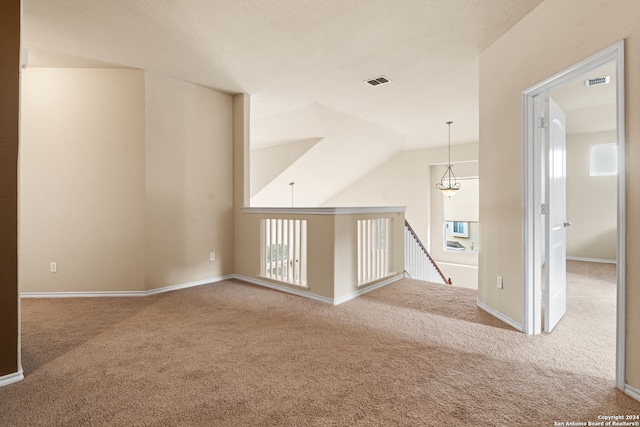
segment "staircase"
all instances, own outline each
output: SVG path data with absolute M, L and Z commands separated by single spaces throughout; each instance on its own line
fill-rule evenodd
M 434 283 L 447 284 L 451 286 L 452 282 L 451 278 L 446 278 L 416 234 L 408 222 L 405 219 L 405 257 L 404 270 L 405 276 L 413 279 L 422 280 Z

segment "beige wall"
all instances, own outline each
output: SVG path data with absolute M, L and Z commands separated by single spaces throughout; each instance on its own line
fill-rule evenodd
M 20 260 L 21 291 L 75 291 L 140 290 L 144 279 L 144 205 L 145 201 L 144 148 L 145 129 L 144 72 L 135 70 L 67 69 L 46 69 L 32 68 L 24 70 L 22 90 L 22 120 L 20 178 Z M 49 272 L 50 262 L 58 262 L 58 273 Z
M 640 8 L 635 0 L 621 0 L 614 2 L 603 0 L 546 0 L 502 37 L 482 53 L 480 59 L 480 208 L 482 249 L 479 256 L 479 300 L 519 323 L 523 320 L 523 293 L 522 274 L 523 270 L 522 187 L 522 91 L 571 66 L 622 39 L 626 39 L 627 175 L 627 245 L 629 262 L 627 266 L 627 375 L 629 384 L 640 389 L 640 311 L 636 309 L 640 302 L 640 263 L 634 262 L 640 255 L 640 223 L 634 219 L 640 217 L 640 179 L 636 176 L 640 168 L 640 151 L 637 146 L 640 135 L 640 25 Z M 496 275 L 504 276 L 504 287 L 501 291 L 495 285 Z
M 308 219 L 307 230 L 307 284 L 311 293 L 330 298 L 334 298 L 334 283 L 336 275 L 335 250 L 341 236 L 336 236 L 335 230 L 337 217 L 329 215 L 320 215 Z
M 346 186 L 356 181 L 374 169 L 401 150 L 405 137 L 400 133 L 348 114 L 316 104 L 285 115 L 289 120 L 298 120 L 293 126 L 289 125 L 278 115 L 261 120 L 262 125 L 258 126 L 252 122 L 252 128 L 262 128 L 269 121 L 268 128 L 274 129 L 281 125 L 285 135 L 292 126 L 302 131 L 300 125 L 304 123 L 320 125 L 321 134 L 314 133 L 316 129 L 306 129 L 310 132 L 307 137 L 292 139 L 297 141 L 317 142 L 307 151 L 293 162 L 255 194 L 251 198 L 251 207 L 291 207 L 291 193 L 289 183 L 295 182 L 294 207 L 307 207 L 328 206 L 326 201 Z M 330 170 L 339 173 L 325 173 Z
M 438 265 L 445 277 L 452 279 L 452 285 L 455 286 L 471 289 L 477 289 L 478 285 L 478 270 L 477 266 L 471 265 L 467 265 L 456 263 L 438 262 Z
M 433 188 L 430 192 L 431 235 L 430 240 L 430 253 L 447 278 L 451 278 L 453 285 L 474 289 L 477 289 L 478 283 L 477 269 L 478 263 L 478 252 L 471 252 L 467 251 L 461 252 L 444 249 L 444 197 L 438 189 Z M 455 175 L 461 178 L 468 177 L 477 177 L 479 173 L 479 162 L 455 163 L 453 167 Z M 445 169 L 442 165 L 430 167 L 431 183 L 439 182 Z M 475 235 L 479 235 L 477 230 L 481 227 L 479 223 L 473 223 L 469 225 L 473 230 Z M 460 239 L 466 247 L 470 243 L 470 239 Z M 473 243 L 477 247 L 482 243 L 477 241 Z M 462 186 L 464 186 L 464 180 L 460 180 Z
M 253 196 L 261 190 L 290 166 L 316 144 L 320 141 L 321 137 L 308 140 L 255 149 L 251 150 L 251 163 L 250 180 L 251 196 Z
M 616 261 L 617 225 L 617 199 L 616 194 L 617 182 L 617 176 L 590 176 L 589 170 L 590 152 L 590 145 L 612 143 L 616 141 L 616 131 L 588 134 L 567 135 L 567 218 L 572 222 L 572 226 L 567 229 L 567 256 L 612 261 Z
M 241 271 L 251 271 L 250 261 L 259 255 L 260 247 L 253 247 L 243 243 L 249 241 L 252 237 L 252 231 L 248 229 L 249 219 L 242 211 L 242 207 L 248 207 L 250 199 L 250 130 L 249 122 L 250 112 L 250 97 L 245 94 L 240 94 L 233 97 L 233 228 L 234 275 Z
M 394 156 L 375 170 L 327 201 L 323 206 L 407 206 L 406 218 L 437 262 L 445 261 L 451 263 L 446 273 L 455 282 L 462 286 L 474 288 L 478 285 L 474 273 L 478 258 L 477 254 L 446 252 L 442 250 L 442 195 L 435 187 L 445 169 L 448 154 L 446 146 L 436 148 L 404 151 Z M 457 176 L 478 176 L 478 144 L 453 145 L 451 157 L 457 162 L 453 169 Z M 469 272 L 467 265 L 474 266 L 473 272 Z M 464 265 L 460 269 L 456 264 Z
M 235 254 L 234 261 L 234 274 L 250 277 L 257 277 L 260 272 L 260 227 L 259 218 L 254 215 L 243 214 L 241 210 L 242 206 L 237 209 L 233 206 L 236 213 L 234 217 L 234 250 Z
M 380 281 L 357 287 L 357 221 L 362 219 L 385 218 L 393 218 L 393 239 L 391 246 L 392 269 L 395 277 L 403 275 L 404 249 L 404 216 L 402 212 L 374 213 L 323 214 L 294 212 L 290 213 L 270 213 L 260 212 L 258 207 L 254 209 L 258 212 L 241 213 L 236 219 L 235 238 L 236 251 L 242 255 L 236 257 L 235 273 L 248 279 L 269 283 L 313 296 L 336 300 L 353 294 L 361 290 L 374 285 Z M 262 218 L 276 219 L 307 220 L 307 288 L 260 276 L 261 258 L 260 250 L 261 244 L 261 234 L 260 222 Z
M 430 204 L 430 194 L 436 191 L 430 175 L 430 165 L 447 163 L 447 147 L 441 147 L 435 148 L 405 151 L 398 153 L 376 169 L 323 204 L 325 206 L 407 206 L 406 218 L 425 245 L 429 245 L 429 234 L 431 209 Z M 457 162 L 478 160 L 478 144 L 453 145 L 451 156 Z
M 335 216 L 331 215 L 268 214 L 249 213 L 241 214 L 236 220 L 236 249 L 240 254 L 236 259 L 236 274 L 252 279 L 273 283 L 280 286 L 328 298 L 334 298 L 334 252 L 335 242 Z M 307 288 L 260 277 L 261 257 L 260 251 L 261 245 L 260 224 L 261 218 L 303 220 L 307 220 Z
M 0 151 L 0 233 L 1 237 L 0 242 L 0 377 L 17 373 L 20 369 L 19 328 L 18 264 L 18 229 L 17 225 L 18 203 L 17 180 L 19 129 L 19 97 L 20 79 L 19 75 L 21 6 L 21 0 L 4 1 L 0 17 L 0 89 Z
M 430 252 L 436 261 L 473 266 L 478 266 L 478 252 L 461 252 L 444 250 L 444 215 L 445 211 L 444 202 L 444 198 L 441 192 L 434 188 L 430 193 L 431 209 L 431 227 L 432 231 Z M 455 164 L 453 168 L 455 175 L 461 178 L 478 176 L 478 162 L 470 162 L 468 163 Z M 433 166 L 431 169 L 431 178 L 432 182 L 438 182 L 444 171 L 442 166 Z M 464 180 L 461 180 L 461 186 L 464 186 Z M 469 245 L 469 242 L 464 242 L 465 245 Z M 456 283 L 455 277 L 451 277 Z
M 232 150 L 232 97 L 210 89 L 139 70 L 100 69 L 34 69 L 25 70 L 23 90 L 22 148 L 20 178 L 20 229 L 21 235 L 20 254 L 21 290 L 27 292 L 78 291 L 120 291 L 152 289 L 214 278 L 233 273 Z M 58 273 L 50 273 L 48 264 L 53 261 L 58 262 Z M 216 252 L 216 261 L 209 261 L 209 252 Z
M 404 213 L 397 212 L 385 214 L 343 215 L 335 217 L 335 229 L 334 284 L 334 298 L 338 299 L 351 295 L 360 290 L 373 285 L 369 283 L 358 288 L 357 283 L 358 274 L 357 239 L 357 221 L 380 218 L 391 218 L 393 239 L 390 243 L 390 253 L 391 259 L 390 272 L 400 275 L 404 274 Z
M 211 278 L 233 273 L 233 205 L 232 122 L 233 118 L 232 97 L 203 87 L 147 72 L 146 77 L 146 226 L 145 250 L 146 270 L 145 281 L 147 290 Z M 215 252 L 216 260 L 212 262 L 209 257 L 210 252 Z

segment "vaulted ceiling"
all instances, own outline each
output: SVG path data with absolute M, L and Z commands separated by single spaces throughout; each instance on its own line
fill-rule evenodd
M 478 138 L 478 55 L 541 2 L 537 0 L 48 0 L 24 0 L 23 46 L 30 50 L 30 66 L 123 66 L 150 70 L 231 93 L 246 92 L 252 96 L 252 146 L 257 147 L 322 137 L 315 129 L 301 129 L 298 122 L 275 128 L 266 123 L 282 114 L 293 115 L 319 108 L 379 126 L 402 136 L 401 149 L 411 149 L 445 144 L 445 120 L 455 121 L 452 143 L 476 142 Z M 382 75 L 388 76 L 390 83 L 373 87 L 364 80 Z

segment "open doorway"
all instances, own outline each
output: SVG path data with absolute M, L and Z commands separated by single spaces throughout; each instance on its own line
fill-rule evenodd
M 608 380 L 615 380 L 616 301 L 617 217 L 617 157 L 616 86 L 615 63 L 613 62 L 583 75 L 571 82 L 550 91 L 549 96 L 565 114 L 565 214 L 562 219 L 566 224 L 566 260 L 563 266 L 566 283 L 566 316 L 560 321 L 561 327 L 569 329 L 582 337 L 580 345 L 584 345 L 583 351 L 589 352 L 595 342 L 600 350 L 593 355 L 594 371 Z M 550 330 L 547 326 L 545 300 L 543 296 L 542 301 L 543 309 L 542 330 L 546 332 Z M 543 265 L 542 288 L 545 296 L 545 271 Z
M 529 334 L 541 333 L 543 307 L 548 314 L 547 308 L 542 305 L 543 296 L 542 287 L 542 264 L 546 263 L 545 268 L 549 267 L 549 254 L 542 249 L 546 246 L 542 238 L 545 227 L 546 215 L 544 201 L 549 199 L 542 190 L 544 181 L 541 170 L 545 156 L 541 145 L 544 129 L 539 113 L 545 99 L 553 93 L 561 98 L 563 89 L 570 83 L 607 65 L 611 65 L 615 71 L 614 75 L 616 91 L 615 136 L 614 142 L 617 150 L 617 174 L 615 178 L 615 187 L 611 190 L 616 193 L 616 225 L 615 238 L 616 260 L 615 269 L 616 291 L 616 386 L 624 390 L 625 324 L 625 267 L 626 263 L 625 220 L 625 126 L 624 100 L 624 43 L 620 42 L 523 92 L 524 156 L 525 171 L 524 194 L 525 252 L 524 267 L 524 310 L 525 314 L 524 331 Z M 545 236 L 551 235 L 547 231 Z
M 545 141 L 541 144 L 541 199 L 547 211 L 541 218 L 542 280 L 542 330 L 550 333 L 568 310 L 571 295 L 576 299 L 578 289 L 582 289 L 582 299 L 598 297 L 603 303 L 599 314 L 609 313 L 611 327 L 615 327 L 615 301 L 617 229 L 617 171 L 616 88 L 615 63 L 611 62 L 550 91 L 544 98 L 542 116 L 544 120 L 542 132 Z M 556 133 L 561 133 L 561 147 L 554 149 L 552 145 Z M 547 226 L 552 228 L 553 241 L 546 242 Z M 616 350 L 614 341 L 604 352 Z M 550 185 L 558 186 L 560 179 L 564 188 L 558 190 Z M 547 186 L 552 190 L 548 201 L 546 196 Z M 554 286 L 545 286 L 555 280 L 561 283 Z M 553 304 L 551 298 L 556 298 L 558 303 Z M 578 311 L 574 303 L 573 315 Z M 555 220 L 556 226 L 547 222 Z M 613 333 L 610 339 L 615 338 L 615 328 Z M 556 169 L 562 173 L 557 177 Z M 606 337 L 601 337 L 604 344 Z

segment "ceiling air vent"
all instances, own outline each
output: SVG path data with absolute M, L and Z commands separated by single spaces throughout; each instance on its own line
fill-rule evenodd
M 604 77 L 599 77 L 585 80 L 585 86 L 594 86 L 598 85 L 609 84 L 610 82 L 610 76 L 602 76 Z
M 385 76 L 378 76 L 378 77 L 367 79 L 366 82 L 372 86 L 377 86 L 388 83 L 392 80 L 389 79 Z

